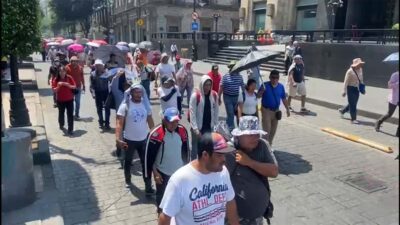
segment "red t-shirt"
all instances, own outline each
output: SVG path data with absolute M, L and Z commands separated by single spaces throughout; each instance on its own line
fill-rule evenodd
M 216 91 L 218 93 L 220 85 L 221 77 L 221 75 L 218 71 L 218 74 L 216 75 L 211 71 L 206 74 L 210 77 L 213 83 L 213 85 L 212 90 Z
M 70 101 L 74 99 L 74 96 L 72 91 L 73 90 L 68 87 L 64 86 L 60 86 L 60 87 L 57 92 L 56 97 L 57 97 L 57 101 L 61 102 L 65 102 Z M 70 75 L 65 75 L 67 76 L 63 79 L 59 79 L 61 80 L 57 81 L 57 77 L 53 78 L 52 81 L 52 85 L 53 91 L 57 86 L 58 82 L 67 82 L 72 85 L 75 85 L 75 81 L 73 79 Z
M 82 85 L 85 85 L 84 80 L 84 75 L 83 68 L 79 65 L 75 66 L 77 67 L 72 66 L 72 64 L 68 64 L 65 68 L 66 71 L 68 75 L 71 75 L 76 84 L 77 88 L 81 89 Z

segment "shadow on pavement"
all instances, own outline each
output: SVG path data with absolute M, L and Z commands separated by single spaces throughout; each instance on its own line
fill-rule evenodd
M 100 218 L 101 210 L 98 206 L 98 200 L 90 177 L 85 169 L 78 163 L 72 160 L 60 159 L 54 159 L 52 162 L 54 169 L 55 178 L 56 184 L 59 190 L 61 202 L 60 202 L 63 214 L 65 224 L 76 224 L 85 223 L 98 220 Z
M 278 150 L 274 150 L 274 154 L 278 162 L 279 168 L 279 173 L 282 174 L 286 175 L 295 174 L 301 174 L 310 172 L 312 170 L 312 166 L 309 161 L 303 159 L 301 155 Z
M 39 95 L 44 97 L 49 96 L 53 96 L 53 91 L 50 87 L 48 88 L 40 88 L 38 89 Z
M 359 124 L 361 125 L 374 127 L 375 126 L 375 122 L 367 121 L 365 121 L 359 120 Z
M 317 113 L 315 112 L 310 111 L 306 112 L 295 111 L 291 112 L 296 115 L 305 116 L 317 116 Z
M 72 133 L 74 134 L 71 136 L 73 138 L 80 137 L 87 133 L 87 131 L 85 130 L 76 130 Z
M 156 206 L 155 195 L 153 196 L 146 196 L 143 190 L 140 189 L 134 185 L 130 187 L 130 190 L 131 194 L 137 198 L 137 200 L 131 202 L 130 205 L 132 206 L 144 204 L 154 204 L 155 206 L 154 211 L 156 211 Z
M 394 134 L 393 134 L 380 130 L 379 132 L 386 135 L 393 137 L 398 137 Z
M 76 122 L 83 122 L 88 123 L 93 122 L 94 118 L 92 117 L 80 117 L 78 121 Z

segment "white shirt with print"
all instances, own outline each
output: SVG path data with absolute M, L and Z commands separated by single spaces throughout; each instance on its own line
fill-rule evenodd
M 226 213 L 226 203 L 234 199 L 235 195 L 230 179 L 229 173 L 225 166 L 224 166 L 222 171 L 208 174 L 202 174 L 189 163 L 175 172 L 170 179 L 163 197 L 160 207 L 167 216 L 173 217 L 173 221 L 178 225 L 224 225 L 224 221 Z
M 142 141 L 146 139 L 149 132 L 148 124 L 147 123 L 147 119 L 148 115 L 151 115 L 151 112 L 148 112 L 143 102 L 136 103 L 129 101 L 128 115 L 126 115 L 126 109 L 127 105 L 125 102 L 121 103 L 121 104 L 118 110 L 117 115 L 125 117 L 125 128 L 123 134 L 124 138 L 131 141 Z

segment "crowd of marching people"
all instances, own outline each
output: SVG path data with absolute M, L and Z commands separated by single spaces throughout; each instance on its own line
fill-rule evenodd
M 301 112 L 309 112 L 305 107 L 306 91 L 304 81 L 304 63 L 299 49 L 296 44 L 287 48 L 288 80 L 286 87 L 279 82 L 280 75 L 277 70 L 272 70 L 269 75 L 269 81 L 260 81 L 259 67 L 255 66 L 248 71 L 247 81 L 233 69 L 237 62 L 228 63 L 229 72 L 222 76 L 217 65 L 212 65 L 210 72 L 202 76 L 199 85 L 195 87 L 191 60 L 187 59 L 181 61 L 176 43 L 171 46 L 171 54 L 176 64 L 170 64 L 170 56 L 163 52 L 157 60 L 148 57 L 149 49 L 137 47 L 121 66 L 114 53 L 110 53 L 106 59 L 94 58 L 92 51 L 87 63 L 91 68 L 89 88 L 97 109 L 99 128 L 110 131 L 110 109 L 116 109 L 115 141 L 117 149 L 116 153 L 123 169 L 126 188 L 132 188 L 131 170 L 134 153 L 138 154 L 142 169 L 142 175 L 147 196 L 155 195 L 160 225 L 171 224 L 171 220 L 180 225 L 203 224 L 259 225 L 272 217 L 273 206 L 270 200 L 271 192 L 267 177 L 276 177 L 278 173 L 278 165 L 272 150 L 273 139 L 282 116 L 281 102 L 284 106 L 288 118 L 293 110 L 290 105 L 292 96 L 301 95 Z M 52 64 L 49 73 L 49 82 L 54 92 L 54 105 L 59 111 L 59 128 L 64 130 L 64 113 L 67 112 L 67 133 L 72 136 L 74 119 L 79 121 L 80 94 L 86 90 L 83 69 L 79 56 L 74 55 L 70 57 L 60 50 L 54 54 L 51 46 L 48 54 Z M 349 107 L 340 110 L 341 114 L 350 111 L 354 124 L 356 98 L 352 87 L 362 82 L 361 69 L 363 62 L 359 59 L 355 59 L 346 76 L 344 95 L 349 95 Z M 150 101 L 151 97 L 156 97 L 160 103 L 160 112 L 153 112 Z M 224 124 L 219 121 L 220 108 L 223 101 L 227 116 Z M 189 127 L 182 126 L 181 120 L 189 121 Z M 155 114 L 161 115 L 161 121 L 154 121 Z M 377 122 L 377 129 L 388 116 Z M 257 51 L 254 45 L 249 51 Z M 149 88 L 154 80 L 154 89 Z M 261 100 L 260 110 L 258 104 Z

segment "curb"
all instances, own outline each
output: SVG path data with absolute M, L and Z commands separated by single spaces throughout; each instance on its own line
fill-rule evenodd
M 307 96 L 306 101 L 308 103 L 336 110 L 344 106 L 339 104 L 328 102 L 323 100 L 317 99 L 310 97 Z M 365 110 L 361 109 L 357 109 L 357 113 L 360 117 L 361 116 L 377 120 L 378 119 L 383 115 L 381 114 L 380 114 Z M 384 122 L 395 124 L 399 124 L 399 120 L 400 119 L 391 117 Z M 205 75 L 205 74 L 197 72 L 193 72 L 194 75 L 200 76 Z M 301 100 L 298 98 L 292 98 L 299 101 Z

